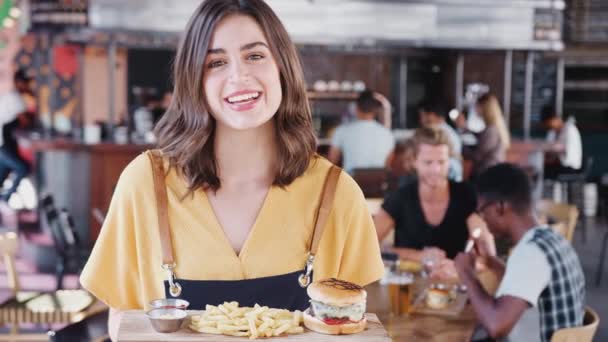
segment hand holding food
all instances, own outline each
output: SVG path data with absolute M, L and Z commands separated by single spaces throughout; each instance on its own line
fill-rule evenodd
M 292 312 L 287 310 L 270 308 L 256 304 L 254 307 L 239 307 L 239 303 L 235 302 L 226 302 L 218 306 L 207 305 L 205 310 L 199 315 L 192 315 L 191 320 L 190 329 L 201 333 L 218 334 L 233 336 L 249 337 L 251 339 L 255 339 L 259 337 L 270 337 L 291 334 L 299 334 L 305 331 L 300 325 L 302 321 L 302 312 L 298 311 Z
M 476 257 L 474 253 L 459 253 L 454 260 L 454 264 L 455 268 L 459 275 L 461 279 L 465 279 L 465 274 L 474 274 L 475 270 L 475 261 Z
M 433 266 L 430 270 L 430 278 L 436 280 L 442 280 L 449 281 L 458 282 L 458 274 L 455 268 L 454 263 L 451 259 L 444 259 Z

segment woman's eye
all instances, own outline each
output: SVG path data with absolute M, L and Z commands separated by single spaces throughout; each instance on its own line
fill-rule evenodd
M 216 60 L 218 61 L 213 61 L 208 64 L 208 68 L 216 68 L 221 66 L 225 64 L 225 62 L 221 60 Z
M 252 54 L 248 56 L 248 59 L 251 60 L 259 60 L 264 58 L 264 56 L 260 54 Z

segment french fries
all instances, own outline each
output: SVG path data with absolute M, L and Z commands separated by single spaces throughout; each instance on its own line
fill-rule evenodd
M 296 311 L 292 312 L 287 310 L 262 307 L 257 304 L 253 307 L 239 307 L 239 303 L 235 302 L 226 302 L 218 306 L 207 305 L 204 311 L 197 315 L 191 315 L 189 328 L 194 331 L 204 333 L 246 337 L 253 339 L 284 335 L 289 334 L 300 334 L 304 332 L 302 325 L 303 317 L 302 311 Z

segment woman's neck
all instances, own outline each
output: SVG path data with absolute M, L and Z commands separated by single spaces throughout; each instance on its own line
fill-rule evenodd
M 258 185 L 262 183 L 270 187 L 275 177 L 277 158 L 276 143 L 274 121 L 272 120 L 258 128 L 244 131 L 240 130 L 235 130 L 225 126 L 218 124 L 216 128 L 214 144 L 214 151 L 218 166 L 218 175 L 223 186 L 240 186 L 254 183 Z
M 418 188 L 420 197 L 422 200 L 443 200 L 449 197 L 449 183 L 447 180 L 436 186 L 432 186 L 421 181 Z

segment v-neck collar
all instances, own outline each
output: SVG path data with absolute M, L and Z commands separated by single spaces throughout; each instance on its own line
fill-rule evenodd
M 263 222 L 265 218 L 266 212 L 272 212 L 271 208 L 273 194 L 275 190 L 275 186 L 271 185 L 265 197 L 262 205 L 258 213 L 240 250 L 238 253 L 233 247 L 225 233 L 223 226 L 222 226 L 207 194 L 204 190 L 200 190 L 200 196 L 202 196 L 204 209 L 202 209 L 209 213 L 213 227 L 211 228 L 213 232 L 227 249 L 230 255 L 236 259 L 242 264 L 243 259 L 246 257 L 253 239 L 258 235 L 257 231 L 263 228 L 258 226 L 265 226 L 260 222 Z
M 442 226 L 445 222 L 451 209 L 453 192 L 452 183 L 448 180 L 448 192 L 449 190 L 448 204 L 442 218 L 439 223 L 440 224 L 434 225 L 429 223 L 423 209 L 422 204 L 422 200 L 420 196 L 419 189 L 419 180 L 413 185 L 413 194 L 415 202 L 417 205 L 418 212 L 419 212 L 424 223 L 428 228 L 435 229 Z

